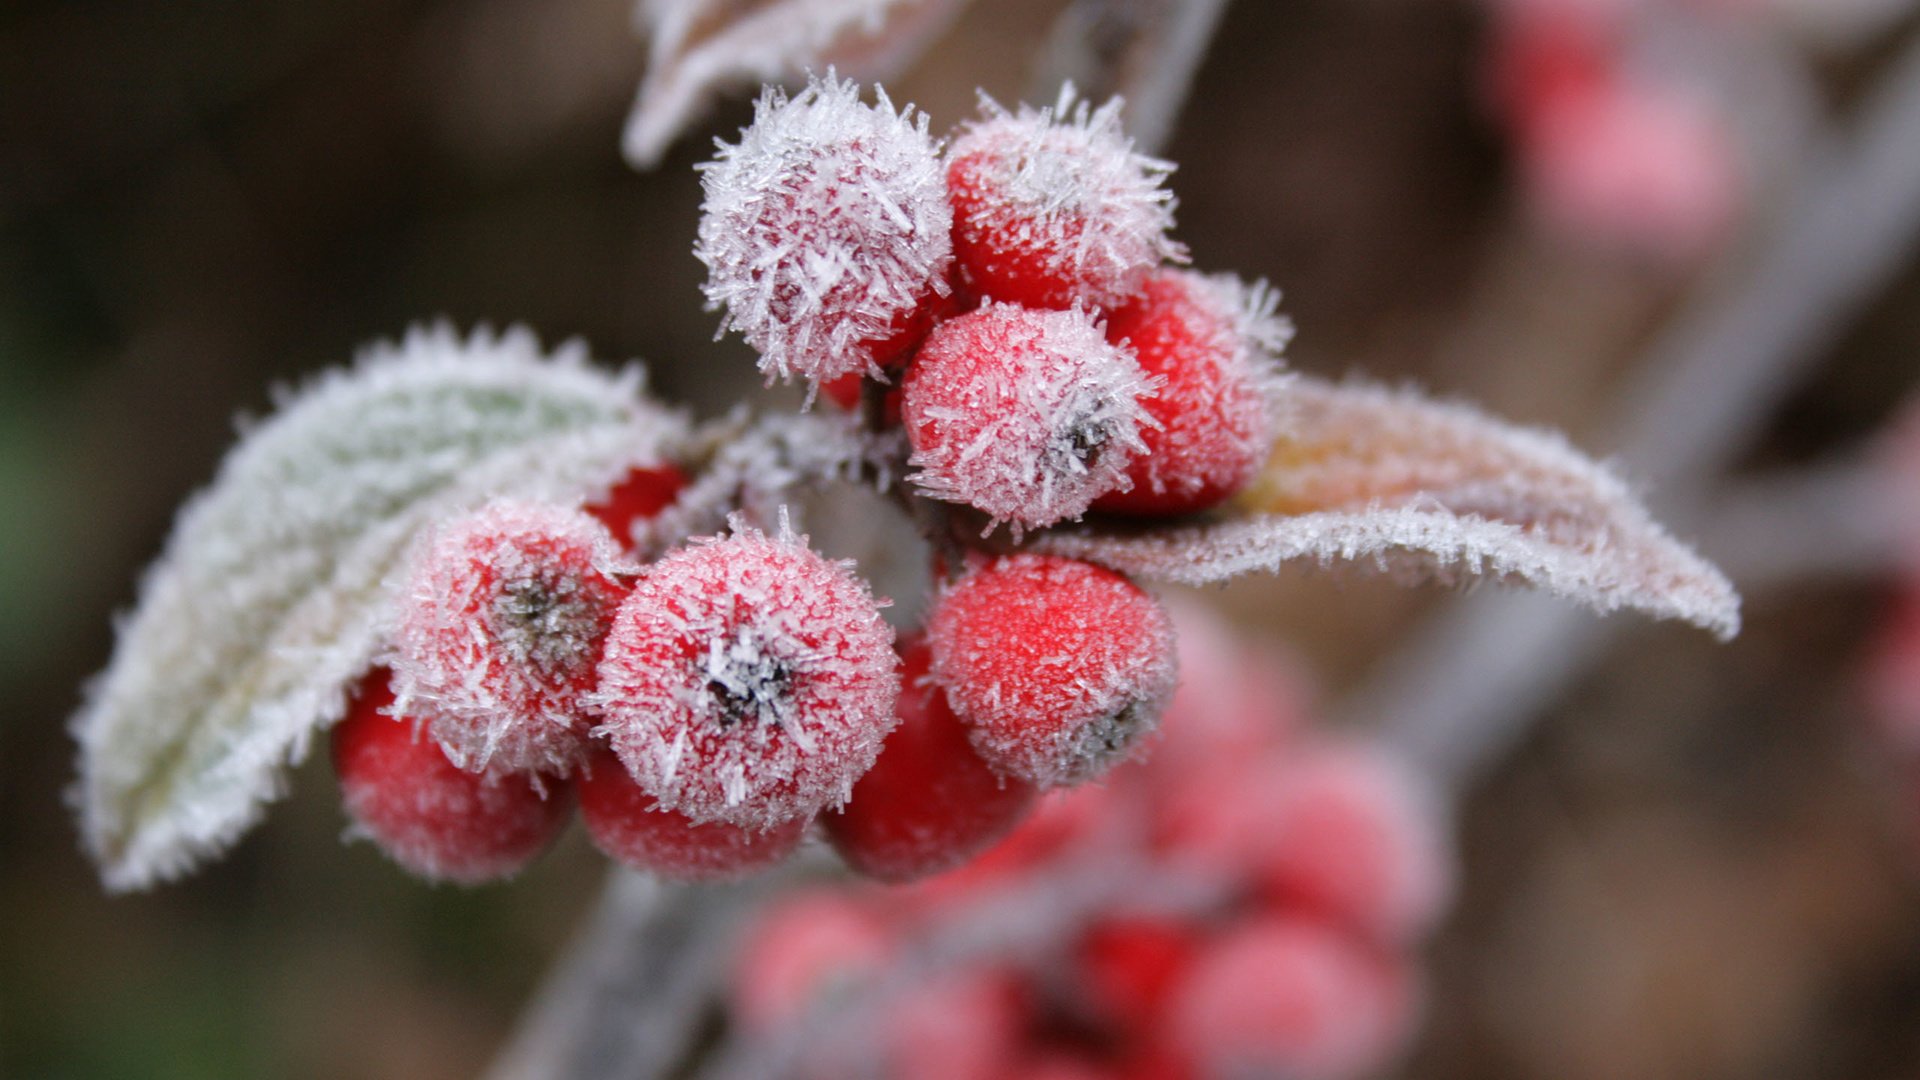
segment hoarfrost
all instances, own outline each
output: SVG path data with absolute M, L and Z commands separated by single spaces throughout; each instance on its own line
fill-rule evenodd
M 1118 97 L 1094 111 L 1068 85 L 1052 107 L 1035 110 L 1023 104 L 1013 115 L 982 93 L 982 119 L 967 122 L 948 149 L 948 169 L 955 207 L 955 245 L 963 272 L 984 295 L 1036 306 L 1065 307 L 1076 300 L 1104 309 L 1126 300 L 1146 274 L 1164 261 L 1186 261 L 1185 247 L 1169 238 L 1176 199 L 1162 185 L 1173 164 L 1136 153 L 1121 127 Z
M 325 374 L 297 393 L 281 394 L 277 414 L 249 428 L 210 486 L 183 507 L 161 557 L 145 575 L 136 608 L 119 622 L 117 647 L 107 669 L 92 684 L 72 727 L 81 749 L 76 793 L 85 842 L 111 889 L 139 889 L 178 875 L 234 842 L 282 787 L 285 768 L 305 757 L 312 735 L 343 715 L 349 684 L 373 659 L 392 620 L 395 588 L 389 581 L 416 534 L 428 524 L 497 495 L 564 502 L 613 483 L 634 460 L 662 460 L 686 435 L 684 420 L 646 401 L 636 366 L 616 375 L 589 367 L 582 345 L 565 344 L 548 357 L 524 328 L 462 337 L 439 325 L 366 350 L 352 369 Z
M 583 761 L 587 725 L 581 698 L 591 687 L 605 634 L 624 591 L 612 578 L 621 571 L 617 548 L 606 528 L 580 510 L 549 504 L 496 500 L 477 511 L 433 529 L 417 544 L 392 645 L 394 715 L 423 718 L 451 762 L 467 771 L 537 772 L 566 777 Z
M 721 145 L 716 159 L 700 166 L 705 199 L 695 254 L 710 270 L 704 289 L 711 308 L 725 308 L 721 331 L 738 330 L 760 353 L 760 368 L 771 379 L 799 376 L 818 382 L 860 372 L 879 376 L 883 349 L 911 325 L 922 306 L 949 292 L 946 277 L 952 254 L 952 216 L 935 144 L 927 133 L 927 118 L 909 107 L 896 115 L 883 89 L 876 108 L 861 103 L 857 85 L 829 74 L 790 99 L 779 88 L 769 88 L 756 103 L 755 119 L 735 146 Z
M 1356 383 L 1338 384 L 1302 377 L 1287 392 L 1286 428 L 1259 476 L 1216 521 L 1149 531 L 1090 527 L 1055 531 L 1035 540 L 1035 549 L 1086 559 L 1145 577 L 1198 586 L 1299 559 L 1363 561 L 1402 575 L 1451 581 L 1479 575 L 1524 581 L 1605 612 L 1626 608 L 1694 623 L 1727 640 L 1739 630 L 1739 597 L 1725 576 L 1657 524 L 1618 476 L 1575 451 L 1558 434 L 1513 427 L 1467 407 L 1430 401 L 1414 393 Z
M 891 631 L 879 615 L 879 604 L 847 565 L 827 561 L 789 531 L 770 537 L 736 520 L 733 536 L 698 541 L 655 562 L 618 612 L 599 671 L 599 687 L 592 698 L 604 721 L 599 728 L 634 778 L 661 805 L 701 824 L 715 821 L 763 830 L 845 800 L 854 781 L 870 767 L 896 720 L 897 681 Z
M 1143 373 L 1131 350 L 1109 343 L 1094 318 L 1082 310 L 1038 311 L 990 302 L 975 312 L 940 324 L 928 338 L 907 375 L 902 413 L 913 445 L 911 480 L 926 496 L 979 508 L 995 522 L 1012 522 L 1015 534 L 1081 515 L 1096 497 L 1127 486 L 1127 464 L 1145 448 L 1140 429 L 1155 424 L 1141 402 L 1156 392 L 1160 381 Z

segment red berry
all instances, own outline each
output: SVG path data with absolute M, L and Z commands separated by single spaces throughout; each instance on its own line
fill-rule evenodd
M 1199 602 L 1176 595 L 1165 601 L 1176 632 L 1180 659 L 1177 685 L 1163 715 L 1159 736 L 1147 765 L 1145 780 L 1157 793 L 1179 787 L 1189 776 L 1214 771 L 1220 762 L 1243 763 L 1271 757 L 1304 722 L 1306 679 L 1297 660 L 1273 646 L 1250 650 L 1220 616 Z
M 332 754 L 346 809 L 354 824 L 354 832 L 372 839 L 389 857 L 414 874 L 431 880 L 475 884 L 512 876 L 538 855 L 565 826 L 571 803 L 566 783 L 550 779 L 537 784 L 529 774 L 471 773 L 456 767 L 413 718 L 391 715 L 394 698 L 386 669 L 376 669 L 364 681 L 344 718 L 332 729 Z
M 947 276 L 951 262 L 951 218 L 940 164 L 924 116 L 909 109 L 896 115 L 883 90 L 877 108 L 862 104 L 856 84 L 816 79 L 790 101 L 781 89 L 767 89 L 738 145 L 722 146 L 715 160 L 701 167 L 705 197 L 696 254 L 710 271 L 704 290 L 711 306 L 726 308 L 723 329 L 739 330 L 760 353 L 760 368 L 768 375 L 824 382 L 850 373 L 875 372 L 906 344 L 921 310 L 949 291 Z
M 800 845 L 808 819 L 796 818 L 763 831 L 722 823 L 694 824 L 684 814 L 656 808 L 655 799 L 636 784 L 621 762 L 609 751 L 601 750 L 576 782 L 582 819 L 595 845 L 604 853 L 630 867 L 684 882 L 732 880 L 778 866 Z
M 844 801 L 854 781 L 870 767 L 894 721 L 898 686 L 891 635 L 868 588 L 844 566 L 822 558 L 789 533 L 774 538 L 742 526 L 732 536 L 683 547 L 652 565 L 619 610 L 607 641 L 595 700 L 603 716 L 602 731 L 640 786 L 669 808 L 698 823 L 717 822 L 766 829 Z
M 732 982 L 734 1015 L 748 1031 L 767 1032 L 793 1021 L 876 976 L 893 952 L 893 936 L 875 912 L 842 891 L 817 890 L 786 895 L 761 912 L 744 935 Z
M 1143 373 L 1130 350 L 1109 343 L 1092 317 L 1083 311 L 1035 311 L 1008 304 L 991 304 L 943 323 L 930 334 L 904 378 L 902 416 L 913 450 L 914 482 L 930 497 L 972 506 L 1023 531 L 1081 515 L 1097 497 L 1125 486 L 1129 460 L 1144 450 L 1141 431 L 1152 424 L 1143 404 L 1157 384 Z
M 1299 1080 L 1333 1080 L 1364 1075 L 1380 1068 L 1398 1051 L 1407 1029 L 1414 1000 L 1406 974 L 1325 926 L 1308 920 L 1270 917 L 1238 927 L 1203 949 L 1169 998 L 1168 1041 L 1208 1076 L 1282 1076 Z
M 1207 276 L 1169 268 L 1150 275 L 1139 293 L 1112 311 L 1107 327 L 1108 339 L 1129 344 L 1146 374 L 1162 379 L 1158 393 L 1143 402 L 1154 422 L 1140 431 L 1146 450 L 1129 465 L 1130 486 L 1101 496 L 1093 505 L 1098 510 L 1153 515 L 1186 513 L 1212 507 L 1241 489 L 1267 459 L 1274 437 L 1273 409 L 1281 387 L 1277 358 L 1292 330 L 1274 311 L 1278 297 L 1262 283 L 1250 287 L 1230 275 Z
M 1019 980 L 1008 971 L 976 967 L 908 988 L 890 1002 L 884 1022 L 887 1054 L 883 1075 L 894 1080 L 1004 1080 L 1018 1053 L 1027 1007 Z
M 602 643 L 625 588 L 615 581 L 617 551 L 602 525 L 580 511 L 539 504 L 496 501 L 431 533 L 418 549 L 392 645 L 397 711 L 429 718 L 431 733 L 455 764 L 471 771 L 570 773 L 584 753 L 587 727 L 581 699 L 592 688 Z
M 631 550 L 635 545 L 634 529 L 637 524 L 652 519 L 674 503 L 688 479 L 673 463 L 663 463 L 654 467 L 635 467 L 603 497 L 583 507 L 586 513 L 602 523 L 624 548 Z
M 1155 727 L 1177 675 L 1171 620 L 1154 598 L 1115 572 L 1086 563 L 1054 556 L 1016 555 L 1003 558 L 961 580 L 940 596 L 928 623 L 934 673 L 956 715 L 973 728 L 973 743 L 992 767 L 1046 787 L 1076 784 L 1093 777 L 1125 757 L 1138 738 Z
M 1184 259 L 1184 250 L 1169 238 L 1174 200 L 1160 185 L 1173 166 L 1136 153 L 1121 130 L 1118 98 L 1093 112 L 1066 90 L 1054 108 L 1035 111 L 1023 105 L 1015 115 L 983 99 L 983 118 L 965 125 L 948 150 L 947 179 L 953 206 L 953 250 L 963 286 L 973 295 L 1035 307 L 1065 308 L 1077 302 L 1100 308 L 1116 304 L 1134 292 L 1143 276 L 1166 259 Z
M 1188 967 L 1199 944 L 1195 930 L 1172 919 L 1141 916 L 1110 917 L 1091 926 L 1080 943 L 1077 956 L 1083 993 L 1115 1029 L 1126 1031 L 1146 1030 L 1162 1012 L 1169 992 Z
M 1031 809 L 1036 793 L 1030 783 L 997 775 L 982 761 L 969 743 L 968 729 L 955 718 L 941 690 L 929 677 L 930 648 L 917 640 L 902 650 L 902 689 L 896 708 L 901 723 L 887 738 L 877 761 L 855 785 L 847 805 L 821 819 L 835 848 L 850 867 L 869 876 L 896 883 L 942 871 L 967 860 L 1005 835 Z

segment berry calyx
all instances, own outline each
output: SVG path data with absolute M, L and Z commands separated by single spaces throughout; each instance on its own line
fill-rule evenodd
M 900 725 L 888 736 L 877 760 L 855 785 L 848 803 L 821 818 L 832 844 L 846 863 L 861 874 L 891 882 L 907 881 L 956 866 L 1005 836 L 1030 810 L 1037 793 L 1029 782 L 995 774 L 970 745 L 968 728 L 953 715 L 943 692 L 930 678 L 931 650 L 923 641 L 913 641 L 902 650 L 901 693 L 896 706 Z
M 951 219 L 942 169 L 924 116 L 909 108 L 897 114 L 882 90 L 877 107 L 861 103 L 857 85 L 828 76 L 790 99 L 776 87 L 764 92 L 738 145 L 722 145 L 715 160 L 700 166 L 705 197 L 695 254 L 710 270 L 704 289 L 711 308 L 725 308 L 722 330 L 738 330 L 760 354 L 760 368 L 767 376 L 827 381 L 850 373 L 876 373 L 912 343 L 921 310 L 950 291 Z
M 953 247 L 962 285 L 970 295 L 1044 308 L 1066 308 L 1078 302 L 1103 309 L 1133 293 L 1143 276 L 1164 260 L 1184 260 L 1185 250 L 1167 236 L 1173 222 L 1174 197 L 1160 185 L 1174 166 L 1136 153 L 1121 129 L 1118 98 L 1093 111 L 1067 87 L 1054 107 L 1036 111 L 1024 105 L 1013 115 L 983 96 L 983 118 L 965 124 L 948 150 L 946 175 L 953 208 Z
M 618 553 L 602 525 L 580 511 L 545 504 L 495 501 L 430 533 L 417 552 L 391 645 L 398 712 L 429 718 L 432 736 L 456 765 L 470 771 L 494 770 L 568 775 L 584 754 L 586 729 L 582 698 L 593 686 L 601 645 L 625 588 L 616 579 Z
M 599 728 L 634 778 L 663 808 L 680 812 L 696 823 L 719 822 L 763 830 L 844 801 L 854 781 L 870 767 L 892 726 L 898 689 L 891 632 L 879 615 L 879 603 L 848 568 L 817 555 L 786 529 L 777 537 L 737 524 L 734 534 L 680 548 L 653 564 L 622 605 L 609 632 L 594 700 L 603 719 Z
M 655 799 L 637 784 L 617 757 L 603 748 L 576 781 L 582 819 L 593 842 L 603 853 L 630 867 L 684 883 L 733 880 L 779 865 L 798 847 L 808 819 L 797 818 L 761 831 L 724 823 L 695 824 L 678 812 L 656 808 Z
M 1171 620 L 1155 599 L 1116 572 L 1062 557 L 1022 554 L 1000 558 L 950 587 L 939 597 L 928 624 L 933 673 L 956 715 L 971 727 L 974 746 L 994 769 L 1045 787 L 1079 784 L 1126 758 L 1139 738 L 1154 729 L 1177 678 Z
M 1142 403 L 1155 423 L 1141 429 L 1145 451 L 1130 461 L 1128 486 L 1097 498 L 1093 508 L 1103 511 L 1154 515 L 1196 512 L 1223 501 L 1245 485 L 1268 456 L 1274 437 L 1273 407 L 1279 390 L 1278 357 L 1292 331 L 1275 313 L 1278 297 L 1263 283 L 1249 286 L 1230 275 L 1207 276 L 1169 268 L 1150 275 L 1138 293 L 1111 312 L 1107 326 L 1108 339 L 1129 344 L 1146 374 L 1160 378 L 1159 392 Z
M 687 482 L 686 476 L 671 462 L 654 466 L 633 468 L 602 497 L 584 505 L 583 510 L 606 527 L 624 549 L 631 551 L 636 543 L 635 528 L 639 523 L 652 519 L 674 503 Z
M 564 828 L 572 804 L 566 783 L 550 778 L 538 783 L 529 774 L 471 773 L 454 765 L 414 718 L 391 713 L 395 701 L 387 669 L 376 669 L 365 678 L 343 719 L 331 730 L 332 757 L 354 833 L 371 839 L 389 858 L 416 875 L 430 880 L 475 884 L 511 877 L 538 855 Z
M 1144 374 L 1130 350 L 1110 344 L 1092 316 L 1082 311 L 1036 311 L 1009 304 L 991 304 L 936 326 L 908 369 L 903 386 L 902 418 L 912 449 L 913 482 L 932 498 L 969 505 L 1021 531 L 1080 516 L 1097 497 L 1126 486 L 1129 460 L 1146 449 L 1140 432 L 1153 423 L 1142 402 L 1153 395 L 1158 383 Z

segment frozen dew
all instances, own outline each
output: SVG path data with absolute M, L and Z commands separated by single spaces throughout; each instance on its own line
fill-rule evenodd
M 739 331 L 760 354 L 760 368 L 771 379 L 800 377 L 818 382 L 856 373 L 877 373 L 911 337 L 923 308 L 948 292 L 952 222 L 943 174 L 925 116 L 909 108 L 897 113 L 882 89 L 877 107 L 861 103 L 857 85 L 827 76 L 792 97 L 770 87 L 756 103 L 755 119 L 735 146 L 722 144 L 715 160 L 701 166 L 705 198 L 695 254 L 710 270 L 704 289 L 711 308 L 725 309 L 721 329 Z

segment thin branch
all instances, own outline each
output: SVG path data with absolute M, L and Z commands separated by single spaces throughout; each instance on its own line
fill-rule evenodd
M 1682 531 L 1703 528 L 1698 507 L 1713 482 L 1754 436 L 1782 398 L 1913 255 L 1920 232 L 1920 43 L 1912 43 L 1893 65 L 1861 110 L 1852 137 L 1817 148 L 1774 228 L 1748 257 L 1733 256 L 1700 298 L 1645 354 L 1623 399 L 1615 444 L 1631 476 L 1653 484 L 1657 503 Z M 1433 767 L 1439 784 L 1459 792 L 1522 737 L 1528 722 L 1599 654 L 1616 624 L 1602 624 L 1542 597 L 1490 594 L 1469 598 L 1438 617 L 1341 709 L 1348 719 L 1378 721 L 1386 737 Z
M 1812 579 L 1853 579 L 1891 575 L 1901 563 L 1904 522 L 1888 497 L 1889 477 L 1882 461 L 1852 453 L 1844 458 L 1785 473 L 1744 481 L 1723 491 L 1712 503 L 1703 543 L 1715 552 L 1724 569 L 1748 591 Z
M 1143 152 L 1156 154 L 1169 138 L 1194 77 L 1217 28 L 1227 0 L 1074 0 L 1055 22 L 1028 99 L 1051 102 L 1062 84 L 1070 80 L 1085 97 L 1097 103 L 1117 94 L 1127 99 L 1126 129 Z

